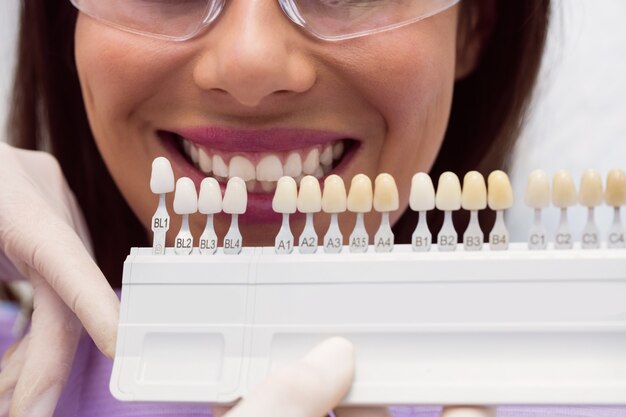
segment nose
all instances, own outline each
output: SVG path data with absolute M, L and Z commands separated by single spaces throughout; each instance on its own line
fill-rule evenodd
M 193 75 L 195 82 L 202 90 L 225 93 L 241 104 L 248 107 L 256 107 L 266 98 L 287 93 L 303 93 L 315 84 L 316 74 L 314 66 L 300 45 L 303 41 L 303 35 L 285 18 L 276 1 L 260 0 L 234 0 L 227 2 L 222 14 L 200 41 L 206 42 L 201 55 L 196 62 Z

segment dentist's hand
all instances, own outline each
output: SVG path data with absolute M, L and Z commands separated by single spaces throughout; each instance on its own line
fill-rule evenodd
M 10 404 L 10 417 L 34 416 L 43 417 L 51 416 L 71 370 L 74 355 L 83 326 L 103 353 L 113 358 L 119 310 L 119 300 L 92 258 L 88 233 L 82 215 L 55 159 L 46 153 L 20 150 L 0 143 L 0 280 L 26 278 L 32 283 L 34 291 L 34 308 L 30 333 L 3 355 L 0 376 L 0 415 L 6 414 Z
M 319 344 L 299 361 L 290 366 L 274 371 L 250 394 L 231 409 L 224 407 L 213 407 L 214 417 L 322 417 L 335 408 L 349 390 L 354 377 L 354 350 L 352 344 L 344 338 L 333 337 Z M 337 417 L 389 417 L 387 409 L 383 407 L 377 408 L 340 408 L 335 411 Z

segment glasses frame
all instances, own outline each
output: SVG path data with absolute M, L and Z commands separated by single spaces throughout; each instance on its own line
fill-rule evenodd
M 320 40 L 334 42 L 357 38 L 388 31 L 412 24 L 428 18 L 440 13 L 458 4 L 462 0 L 441 0 L 441 6 L 427 13 L 405 21 L 382 27 L 343 35 L 325 35 L 321 34 L 311 27 L 301 15 L 296 4 L 297 0 L 277 0 L 282 11 L 292 22 L 303 29 L 311 35 Z M 78 10 L 96 20 L 108 25 L 124 31 L 154 38 L 178 42 L 183 42 L 195 38 L 205 31 L 221 14 L 226 0 L 206 0 L 207 6 L 202 20 L 194 31 L 189 34 L 179 36 L 175 36 L 143 31 L 130 27 L 118 24 L 114 22 L 89 13 L 83 10 L 81 6 L 81 0 L 70 0 L 73 6 Z

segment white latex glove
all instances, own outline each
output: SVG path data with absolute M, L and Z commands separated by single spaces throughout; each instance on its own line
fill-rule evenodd
M 442 412 L 441 417 L 496 417 L 496 409 L 492 407 L 468 406 L 448 406 L 444 407 Z
M 213 407 L 214 417 L 323 417 L 337 405 L 349 390 L 354 376 L 354 352 L 352 344 L 344 338 L 334 337 L 322 342 L 309 352 L 304 358 L 292 365 L 273 372 L 245 398 L 231 409 L 224 407 Z M 389 417 L 387 408 L 342 408 L 335 411 L 337 417 Z
M 83 326 L 103 353 L 110 357 L 114 356 L 115 343 L 119 310 L 119 300 L 92 258 L 88 234 L 80 211 L 56 160 L 47 153 L 19 150 L 0 142 L 0 280 L 26 278 L 32 283 L 34 291 L 34 308 L 30 333 L 10 352 L 4 354 L 0 376 L 0 409 L 0 416 L 10 408 L 10 417 L 51 417 L 70 372 L 75 352 Z

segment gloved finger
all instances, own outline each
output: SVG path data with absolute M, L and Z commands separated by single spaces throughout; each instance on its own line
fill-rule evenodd
M 2 355 L 2 357 L 0 360 L 0 375 L 2 370 L 6 369 L 8 365 L 11 361 L 15 354 L 24 350 L 24 346 L 28 345 L 28 337 L 23 337 L 12 344 L 8 347 Z
M 221 417 L 223 416 L 231 410 L 234 406 L 234 405 L 229 406 L 221 405 L 212 405 L 211 408 L 211 412 L 213 416 L 214 417 Z
M 492 407 L 472 406 L 445 406 L 442 411 L 441 417 L 496 417 L 496 408 Z
M 288 367 L 273 372 L 251 393 L 233 408 L 225 417 L 316 417 L 325 416 L 348 392 L 354 376 L 354 352 L 352 344 L 344 338 L 335 337 L 326 340 L 318 345 L 299 361 Z
M 74 357 L 82 329 L 79 321 L 52 289 L 44 280 L 39 279 L 34 282 L 35 296 L 35 303 L 30 334 L 30 338 L 23 367 L 12 398 L 10 412 L 10 417 L 49 417 L 53 414 L 60 396 L 71 371 Z
M 19 156 L 10 158 L 5 155 L 0 166 L 0 182 L 2 189 L 3 198 L 0 202 L 0 248 L 14 264 L 22 274 L 31 279 L 33 275 L 44 277 L 64 302 L 78 317 L 101 351 L 110 357 L 114 355 L 119 308 L 119 300 L 102 273 L 91 257 L 85 242 L 76 232 L 79 221 L 73 219 L 69 213 L 72 206 L 71 201 L 56 202 L 42 191 L 25 172 L 20 164 L 21 153 L 14 153 Z M 59 168 L 50 167 L 48 171 L 59 170 L 56 174 L 51 173 L 50 177 L 64 179 Z M 0 145 L 0 154 L 10 152 L 6 147 Z M 45 163 L 55 165 L 56 161 L 49 156 Z
M 336 417 L 391 417 L 391 414 L 387 407 L 343 407 L 335 409 L 335 413 Z
M 2 362 L 2 368 L 0 371 L 0 416 L 4 417 L 8 415 L 9 408 L 12 396 L 16 385 L 22 370 L 26 355 L 27 345 L 28 347 L 29 338 L 28 336 L 13 345 L 14 349 L 10 355 L 4 354 Z

